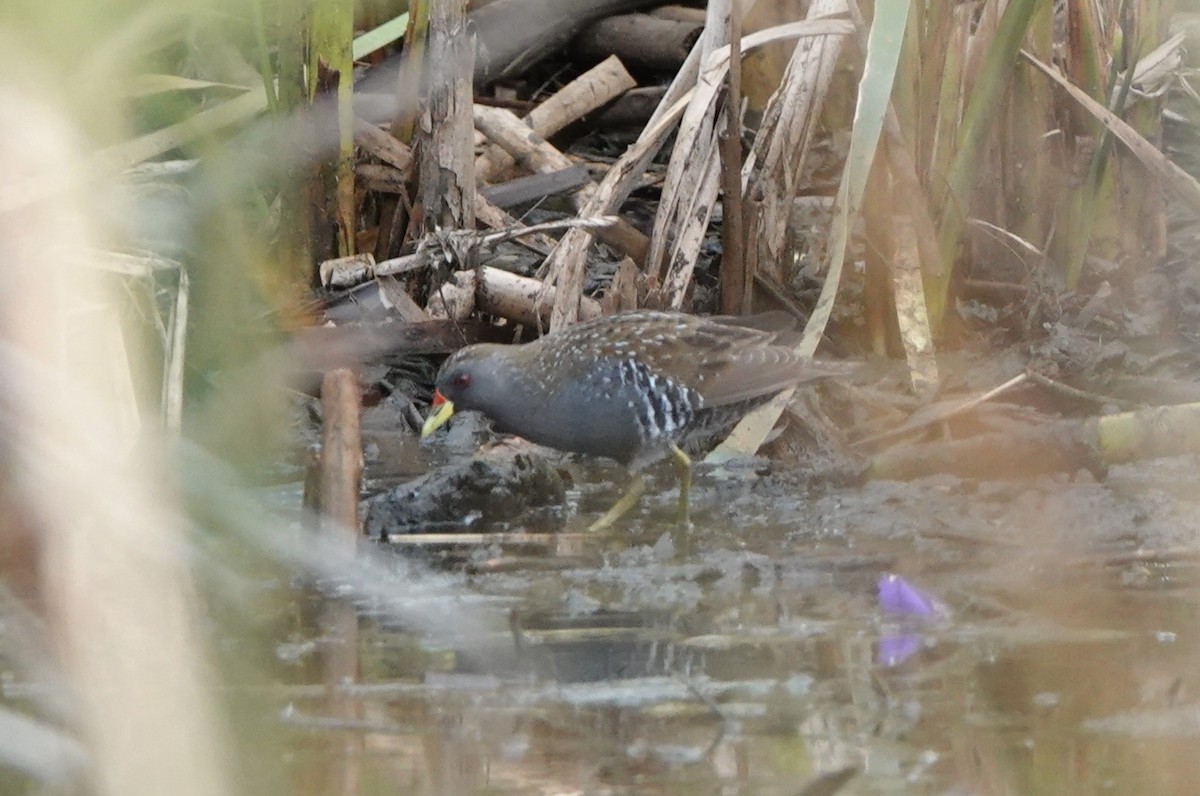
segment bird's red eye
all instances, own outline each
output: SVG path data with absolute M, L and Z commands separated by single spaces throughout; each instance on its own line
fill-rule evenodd
M 469 373 L 460 373 L 454 377 L 453 382 L 456 386 L 463 387 L 467 387 L 471 381 L 471 377 Z

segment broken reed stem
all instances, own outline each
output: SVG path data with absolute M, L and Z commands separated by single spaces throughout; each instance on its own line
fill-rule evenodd
M 476 310 L 535 328 L 546 328 L 558 289 L 539 280 L 522 276 L 486 265 L 470 271 L 458 271 L 430 300 L 428 310 L 435 317 L 444 317 L 465 320 Z M 579 296 L 578 320 L 588 320 L 599 316 L 602 312 L 600 303 L 585 296 Z
M 321 391 L 323 420 L 320 468 L 321 532 L 332 542 L 353 555 L 361 535 L 358 512 L 363 461 L 361 434 L 361 402 L 359 381 L 355 372 L 347 367 L 329 370 L 323 377 Z M 358 615 L 354 601 L 342 596 L 327 601 L 320 612 L 318 627 L 321 637 L 333 641 L 322 646 L 319 658 L 323 681 L 330 689 L 324 711 L 332 718 L 346 722 L 361 721 L 361 703 L 349 696 L 332 690 L 338 684 L 358 681 L 360 673 Z M 360 778 L 362 734 L 353 732 L 339 732 L 330 741 L 343 754 L 305 776 L 321 783 L 321 792 L 346 793 L 356 790 L 353 786 Z
M 731 50 L 725 106 L 726 127 L 721 136 L 723 212 L 722 219 L 722 254 L 720 270 L 721 298 L 721 311 L 732 315 L 749 313 L 753 282 L 745 267 L 744 246 L 744 228 L 742 223 L 741 142 L 741 37 L 740 10 L 738 0 L 732 0 L 732 8 L 728 18 L 728 37 Z
M 473 229 L 475 225 L 474 129 L 471 116 L 473 101 L 471 78 L 475 54 L 474 35 L 466 24 L 464 4 L 460 2 L 435 2 L 430 4 L 427 46 L 429 70 L 428 93 L 422 108 L 417 136 L 419 194 L 426 232 L 435 229 Z
M 618 58 L 611 56 L 598 65 L 566 85 L 529 112 L 523 119 L 535 133 L 544 138 L 548 138 L 584 116 L 596 110 L 637 85 Z M 499 145 L 491 144 L 476 160 L 476 180 L 490 181 L 515 164 L 516 160 Z
M 506 151 L 518 163 L 533 172 L 546 173 L 569 169 L 574 165 L 572 161 L 538 135 L 523 121 L 507 110 L 478 105 L 474 109 L 474 124 L 490 140 Z M 619 221 L 596 231 L 597 237 L 640 262 L 644 261 L 650 243 L 643 234 L 626 221 Z M 597 189 L 597 184 L 590 182 L 571 194 L 571 201 L 585 218 L 584 210 Z
M 324 532 L 332 539 L 344 539 L 349 549 L 356 547 L 359 534 L 358 508 L 363 462 L 361 435 L 361 406 L 358 379 L 353 370 L 346 368 L 337 368 L 326 373 L 322 380 L 321 391 L 323 417 L 322 452 L 320 464 L 321 508 Z

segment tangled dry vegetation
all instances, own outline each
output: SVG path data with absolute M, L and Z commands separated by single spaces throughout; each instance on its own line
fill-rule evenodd
M 1182 45 L 1160 2 L 1009 0 L 885 3 L 712 0 L 705 9 L 623 0 L 414 1 L 406 11 L 379 3 L 321 2 L 87 4 L 68 15 L 16 1 L 0 53 L 0 242 L 3 246 L 6 462 L 1 558 L 11 601 L 38 609 L 20 622 L 38 641 L 24 651 L 54 659 L 84 697 L 67 711 L 47 695 L 36 706 L 73 732 L 47 733 L 47 726 L 5 710 L 2 750 L 38 782 L 75 777 L 81 742 L 92 755 L 88 778 L 112 793 L 231 793 L 211 724 L 190 593 L 173 554 L 182 524 L 154 459 L 129 467 L 133 442 L 150 427 L 179 431 L 229 459 L 270 460 L 279 403 L 267 386 L 301 369 L 336 375 L 345 364 L 401 351 L 432 353 L 523 328 L 555 329 L 600 312 L 648 306 L 737 313 L 779 306 L 805 320 L 802 349 L 887 355 L 902 363 L 890 392 L 860 388 L 858 441 L 877 476 L 1089 467 L 1198 447 L 1194 349 L 1198 288 L 1192 246 L 1200 188 L 1190 172 L 1198 107 Z M 747 420 L 724 451 L 756 451 L 788 404 L 786 395 Z M 288 358 L 260 355 L 268 328 L 289 333 Z M 326 392 L 356 406 L 361 391 L 334 378 Z M 324 504 L 353 528 L 356 499 Z M 1064 419 L 1050 429 L 1029 419 L 1029 406 Z M 341 473 L 353 475 L 356 451 L 347 449 Z M 326 491 L 356 490 L 356 476 Z
M 856 430 L 867 450 L 985 408 L 1003 395 L 1022 405 L 1048 397 L 1062 413 L 1085 420 L 1069 429 L 1072 445 L 1030 426 L 1036 461 L 1098 470 L 1127 456 L 1162 453 L 1161 446 L 1126 450 L 1108 426 L 1142 428 L 1167 423 L 1175 440 L 1193 421 L 1146 414 L 1090 422 L 1097 410 L 1195 400 L 1182 384 L 1183 400 L 1145 401 L 1126 392 L 1153 374 L 1116 362 L 1101 338 L 1177 330 L 1191 297 L 1164 289 L 1177 260 L 1168 251 L 1169 209 L 1199 207 L 1200 184 L 1162 153 L 1162 107 L 1170 95 L 1178 108 L 1195 105 L 1183 60 L 1183 34 L 1171 35 L 1158 6 L 1024 2 L 859 6 L 838 1 L 737 7 L 715 1 L 701 11 L 639 3 L 563 4 L 553 35 L 523 36 L 522 13 L 537 13 L 543 4 L 499 1 L 464 16 L 439 4 L 414 9 L 405 50 L 335 92 L 344 114 L 358 114 L 344 132 L 323 239 L 339 246 L 323 272 L 342 286 L 375 278 L 375 289 L 407 322 L 484 317 L 550 331 L 601 312 L 646 307 L 737 313 L 782 307 L 806 322 L 801 348 L 811 354 L 823 338 L 837 351 L 888 354 L 906 364 L 896 381 L 912 399 L 879 403 L 859 395 L 871 419 Z M 895 476 L 963 466 L 958 454 L 920 447 L 876 455 L 871 472 Z M 745 421 L 720 455 L 757 451 L 789 403 L 788 394 Z M 622 118 L 630 143 L 610 156 L 599 150 L 607 113 Z M 524 225 L 499 205 L 567 227 L 564 234 Z M 585 71 L 578 56 L 563 76 L 563 41 L 601 61 Z M 1031 453 L 1023 447 L 989 458 L 1001 474 Z M 679 56 L 666 88 L 646 84 L 646 75 L 661 74 L 673 51 Z M 493 241 L 512 236 L 525 250 L 498 255 Z M 970 368 L 953 363 L 951 351 L 971 352 Z M 654 28 L 654 37 L 613 34 Z M 966 381 L 966 394 L 944 398 Z M 635 96 L 645 109 L 630 117 Z M 986 450 L 1004 439 L 983 437 Z M 1133 383 L 1114 384 L 1116 370 Z

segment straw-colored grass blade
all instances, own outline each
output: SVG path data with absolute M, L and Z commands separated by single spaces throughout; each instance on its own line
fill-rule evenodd
M 828 321 L 841 277 L 850 231 L 861 207 L 867 182 L 887 113 L 908 17 L 908 2 L 878 5 L 871 27 L 863 75 L 861 79 L 848 157 L 839 190 L 836 212 L 830 239 L 826 278 L 820 297 L 797 349 L 810 355 L 814 353 Z M 721 461 L 737 455 L 753 454 L 761 445 L 791 399 L 793 391 L 787 390 L 742 420 L 727 440 L 709 455 L 708 461 Z

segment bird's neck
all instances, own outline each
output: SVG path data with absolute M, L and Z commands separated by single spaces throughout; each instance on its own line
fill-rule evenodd
M 537 382 L 537 373 L 522 360 L 521 351 L 513 351 L 497 369 L 497 376 L 504 385 L 504 400 L 495 401 L 493 405 L 480 408 L 492 419 L 495 430 L 502 433 L 516 433 L 517 429 L 529 427 L 529 419 L 545 413 L 549 396 L 543 385 Z

